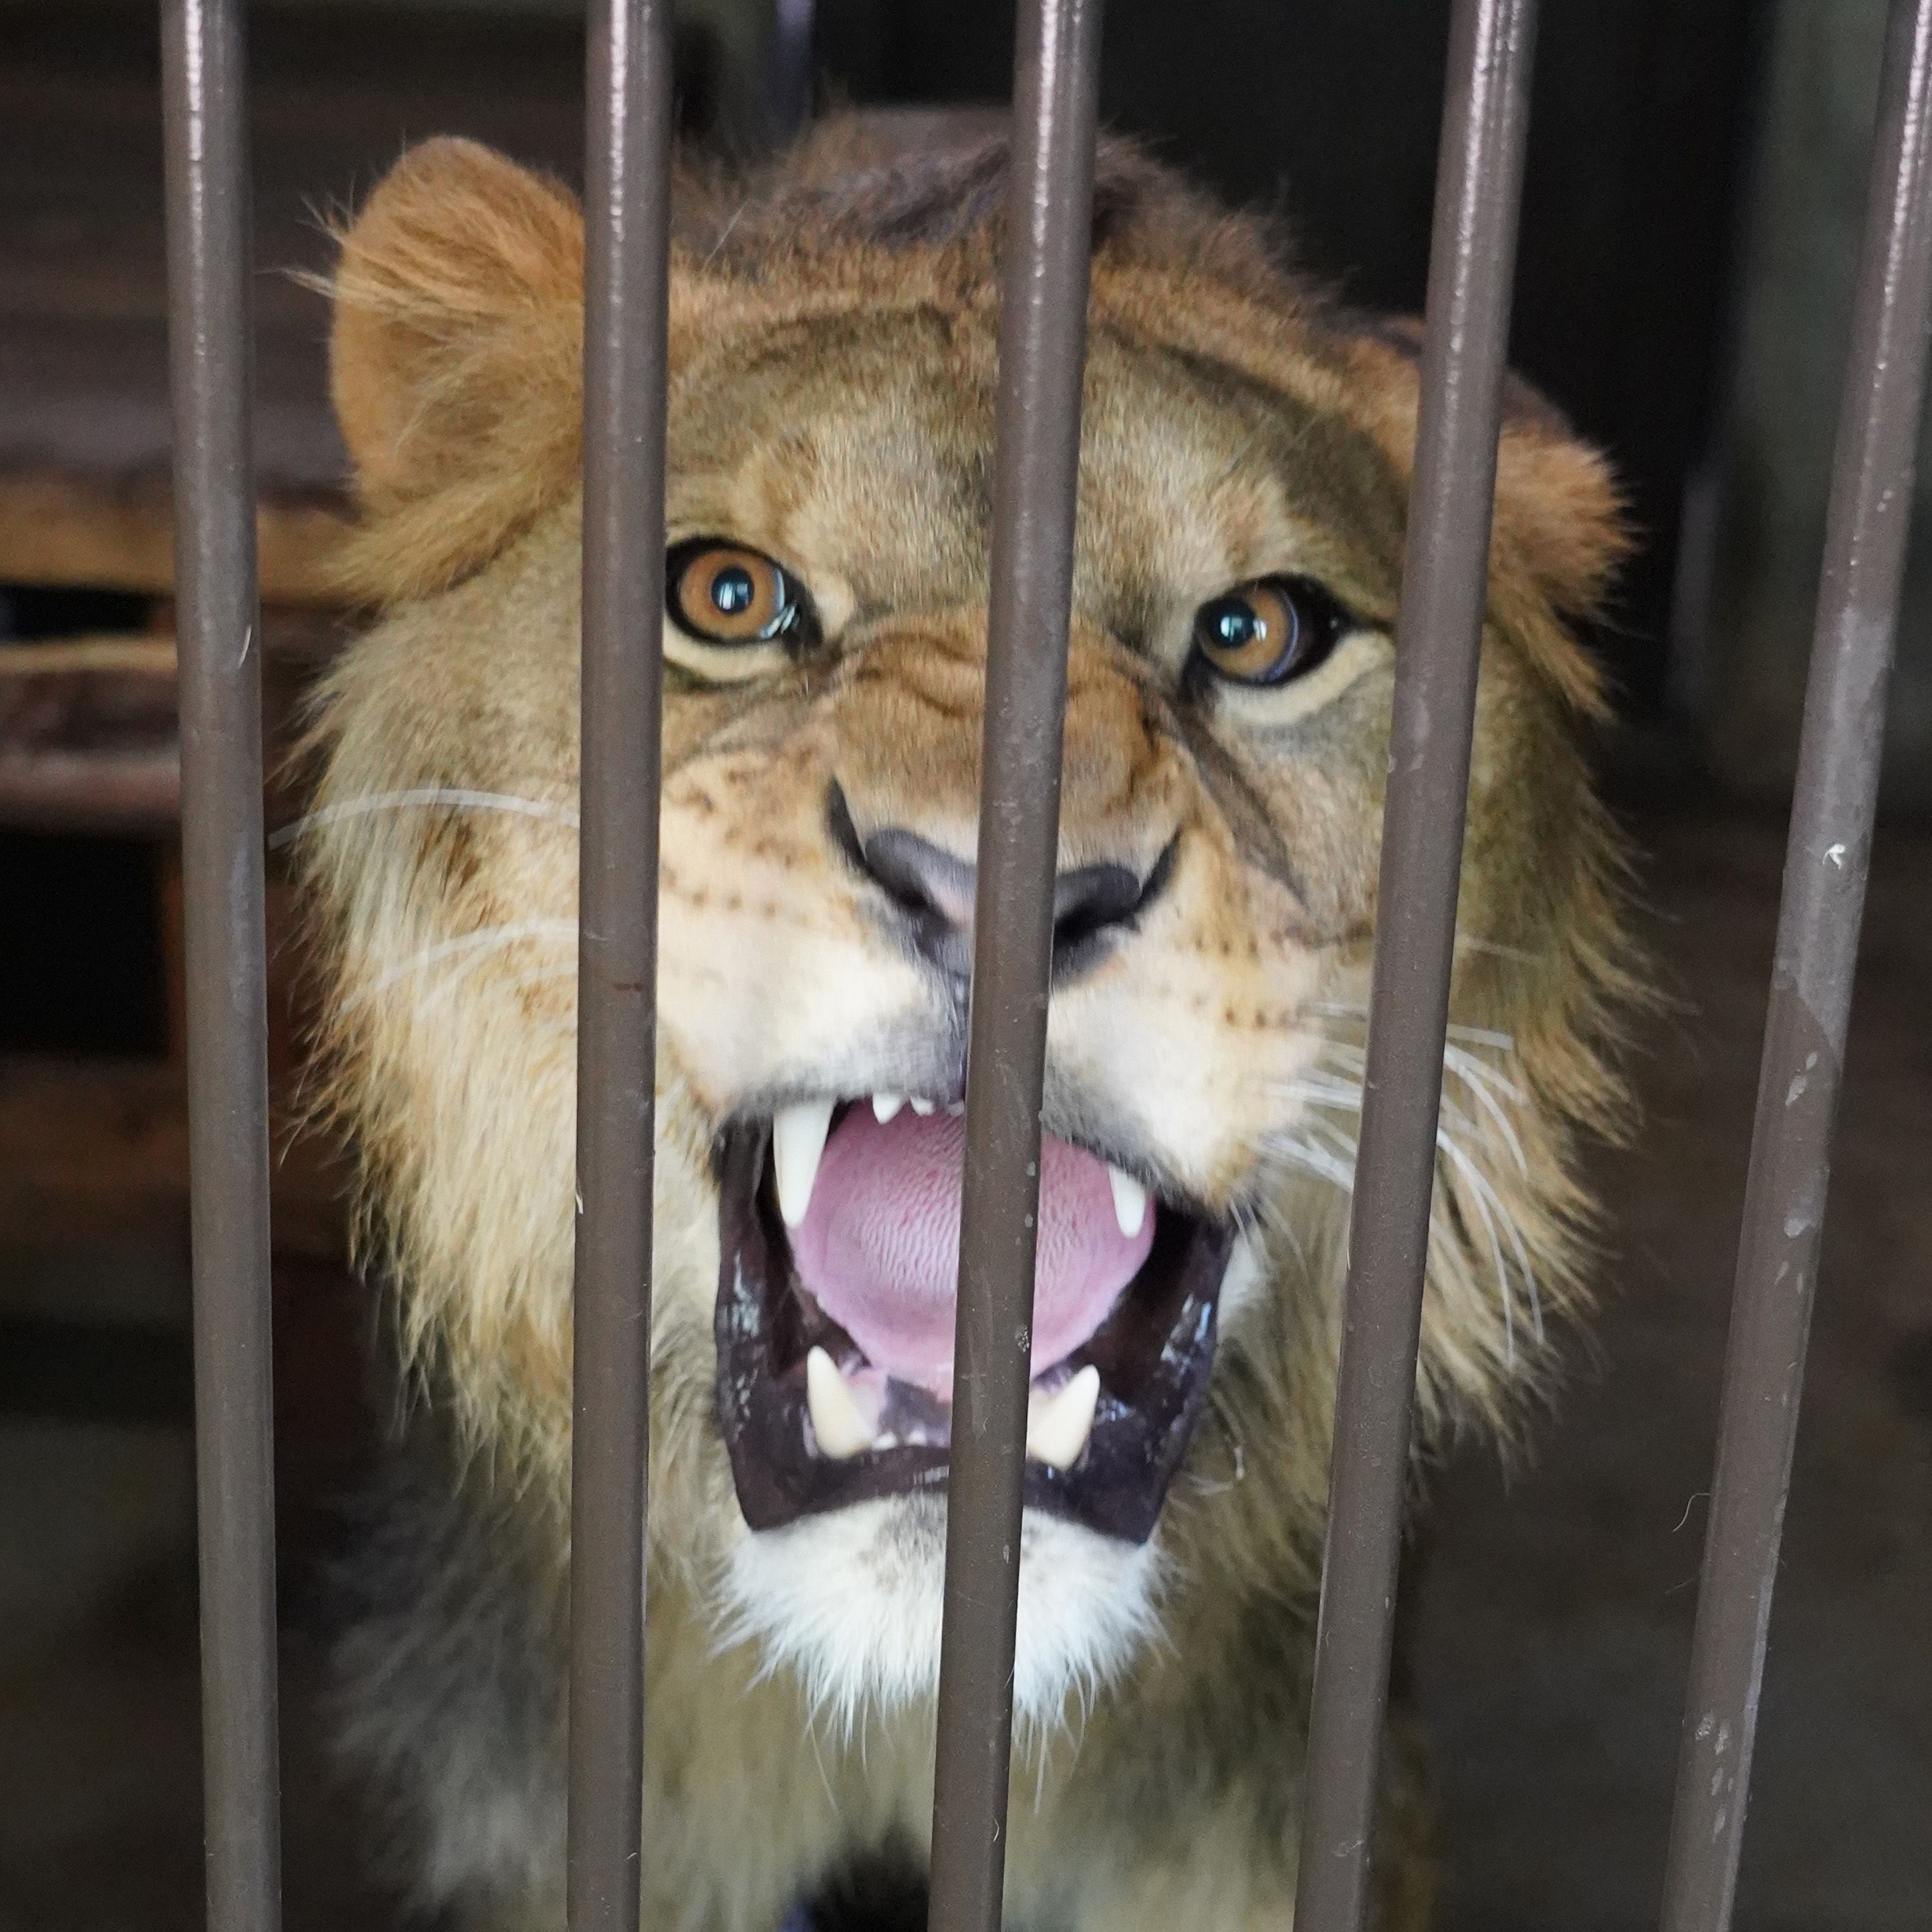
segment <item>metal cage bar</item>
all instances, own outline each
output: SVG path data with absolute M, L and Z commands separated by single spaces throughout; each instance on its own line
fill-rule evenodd
M 934 1932 L 997 1932 L 1000 1922 L 1053 899 L 1058 842 L 1087 312 L 1101 16 L 1101 0 L 1026 0 L 1019 10 L 1010 182 L 1004 235 L 986 686 L 928 1921 Z
M 1723 1932 L 1731 1921 L 1759 1698 L 1796 1432 L 1876 806 L 1886 698 L 1911 513 L 1932 294 L 1932 0 L 1894 0 L 1882 73 L 1865 228 L 1846 370 L 1721 1400 L 1712 1497 L 1682 1738 L 1661 1924 L 1667 1932 Z
M 586 82 L 578 1190 L 574 1347 L 567 1915 L 572 1932 L 635 1932 L 639 1924 L 670 184 L 670 0 L 594 0 Z
M 263 778 L 252 426 L 250 195 L 242 0 L 166 0 L 161 11 L 170 338 L 175 486 L 205 1816 L 210 1932 L 274 1932 L 280 1915 L 271 1321 Z
M 1454 14 L 1430 260 L 1416 451 L 1396 635 L 1397 659 L 1358 1164 L 1353 1198 L 1329 1510 L 1309 1737 L 1295 1922 L 1304 1932 L 1358 1932 L 1366 1909 L 1429 1226 L 1479 657 L 1534 34 L 1534 0 L 1459 0 Z

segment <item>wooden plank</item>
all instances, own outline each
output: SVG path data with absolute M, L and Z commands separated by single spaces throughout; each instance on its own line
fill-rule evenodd
M 178 821 L 179 772 L 176 741 L 175 653 L 171 638 L 112 636 L 0 646 L 0 827 L 147 834 L 166 830 Z
M 187 1141 L 184 1084 L 180 1070 L 162 1062 L 0 1056 L 0 1240 L 51 1246 L 135 1233 L 187 1228 Z M 314 1136 L 285 1136 L 272 1172 L 274 1238 L 278 1252 L 334 1260 L 346 1251 L 346 1170 L 338 1157 Z
M 157 478 L 130 482 L 46 469 L 0 471 L 0 581 L 41 586 L 70 586 L 165 595 L 173 588 L 172 498 L 164 482 Z M 256 524 L 263 598 L 293 604 L 326 606 L 340 602 L 329 583 L 328 571 L 347 526 L 346 506 L 342 498 L 320 495 L 274 499 L 262 504 Z
M 0 752 L 0 829 L 43 832 L 77 832 L 135 836 L 158 836 L 171 831 L 179 821 L 179 759 L 172 744 L 151 749 L 90 753 Z
M 37 831 L 82 831 L 142 836 L 171 834 L 180 817 L 175 646 L 170 634 L 110 634 L 0 646 L 0 827 Z M 278 814 L 297 808 L 283 797 L 278 758 L 293 733 L 296 712 L 307 682 L 339 648 L 344 632 L 340 625 L 287 607 L 263 610 L 264 711 L 272 760 L 269 783 Z
M 172 637 L 142 634 L 112 634 L 0 646 L 0 753 L 130 752 L 170 746 L 176 737 L 176 660 Z
M 162 242 L 158 41 L 150 12 L 64 0 L 18 0 L 0 12 L 0 582 L 166 592 L 172 584 L 165 261 Z M 578 18 L 466 20 L 445 10 L 386 6 L 364 10 L 351 32 L 331 15 L 262 8 L 250 20 L 255 427 L 262 592 L 270 602 L 328 602 L 326 565 L 341 530 L 346 460 L 328 404 L 326 302 L 305 278 L 331 266 L 326 218 L 364 195 L 408 140 L 433 133 L 468 133 L 524 158 L 573 173 L 582 156 L 583 27 Z

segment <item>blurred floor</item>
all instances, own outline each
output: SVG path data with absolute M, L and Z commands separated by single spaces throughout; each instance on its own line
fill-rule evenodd
M 1531 1466 L 1506 1479 L 1474 1448 L 1443 1472 L 1414 1634 L 1415 1678 L 1436 1748 L 1444 1809 L 1444 1932 L 1633 1932 L 1653 1925 L 1714 1424 L 1716 1386 L 1781 860 L 1781 830 L 1763 823 L 1686 818 L 1636 824 L 1647 850 L 1648 936 L 1686 1010 L 1651 1030 L 1635 1070 L 1648 1117 L 1637 1146 L 1599 1156 L 1616 1247 L 1594 1360 L 1582 1358 Z M 1816 1331 L 1776 1614 L 1738 1920 L 1741 1932 L 1894 1932 L 1927 1925 L 1932 1875 L 1932 836 L 1893 831 L 1880 839 L 1853 1032 Z M 66 1412 L 0 1414 L 0 1932 L 187 1932 L 201 1924 L 189 1444 L 165 1416 L 118 1425 Z M 358 1880 L 352 1809 L 323 1775 L 302 1571 L 311 1564 L 331 1466 L 295 1457 L 284 1472 L 295 1506 L 285 1516 L 284 1799 L 286 1925 L 384 1932 L 394 1916 Z M 0 1300 L 32 1299 L 27 1261 L 0 1252 Z
M 1648 852 L 1647 940 L 1686 1010 L 1649 1031 L 1634 1070 L 1646 1114 L 1636 1145 L 1599 1158 L 1613 1244 L 1596 1363 L 1579 1360 L 1553 1420 L 1538 1432 L 1533 1466 L 1506 1479 L 1487 1455 L 1462 1456 L 1437 1484 L 1434 1547 L 1417 1619 L 1417 1678 L 1439 1758 L 1447 1868 L 1444 1932 L 1633 1932 L 1654 1924 L 1714 1434 L 1718 1390 L 1782 863 L 1781 826 L 1694 819 L 1635 826 Z M 1891 1932 L 1932 1924 L 1932 836 L 1882 831 L 1872 875 L 1804 1409 L 1775 1605 L 1736 1922 L 1740 1932 Z

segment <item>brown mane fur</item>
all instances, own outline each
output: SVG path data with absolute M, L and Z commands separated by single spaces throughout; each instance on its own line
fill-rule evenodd
M 341 259 L 327 287 L 336 305 L 332 394 L 360 485 L 364 518 L 341 569 L 345 585 L 374 603 L 418 596 L 459 580 L 573 488 L 580 464 L 583 245 L 580 215 L 569 190 L 461 140 L 417 147 L 339 235 Z M 748 182 L 684 170 L 676 212 L 671 320 L 674 364 L 681 337 L 754 309 L 771 323 L 868 296 L 897 306 L 985 299 L 1001 247 L 1007 160 L 1003 140 L 908 164 L 851 122 L 833 122 L 768 176 Z M 1419 328 L 1365 323 L 1293 270 L 1285 237 L 1260 216 L 1222 211 L 1124 142 L 1107 141 L 1096 161 L 1094 221 L 1096 298 L 1130 312 L 1181 284 L 1204 300 L 1192 318 L 1165 313 L 1149 332 L 1279 378 L 1307 378 L 1307 331 L 1330 338 L 1336 389 L 1406 479 L 1413 455 Z M 1593 610 L 1627 546 L 1622 501 L 1607 467 L 1539 396 L 1512 376 L 1507 392 L 1493 547 L 1499 564 L 1516 563 L 1564 615 Z M 1601 696 L 1586 661 L 1570 651 L 1546 663 L 1571 701 L 1594 710 Z M 1258 308 L 1276 320 L 1286 343 L 1256 340 Z
M 1135 1113 L 1123 1064 L 1171 1096 L 1171 1148 L 1196 1198 L 1240 1216 L 1262 1278 L 1231 1312 L 1208 1410 L 1160 1525 L 1156 1602 L 1187 1633 L 1082 1683 L 1094 1702 L 1077 1752 L 1043 1721 L 1022 1752 L 1037 1800 L 1016 1802 L 1013 1883 L 1083 1928 L 1283 1923 L 1292 1892 L 1300 1700 L 1325 1496 L 1352 1138 L 1321 1109 L 1358 1069 L 1372 933 L 1393 628 L 1418 385 L 1414 332 L 1352 314 L 1294 270 L 1267 224 L 1219 210 L 1129 146 L 1102 148 L 1096 190 L 1083 494 L 1062 818 L 1063 863 L 1173 836 L 1187 855 L 1130 964 L 1057 998 L 1052 1131 L 1090 1136 L 1163 1117 Z M 679 189 L 670 295 L 673 535 L 723 531 L 769 551 L 821 590 L 836 650 L 734 682 L 735 672 L 667 633 L 657 1298 L 653 1341 L 654 1910 L 761 1932 L 784 1888 L 855 1835 L 922 1832 L 920 1780 L 930 1775 L 918 1711 L 880 1714 L 886 1762 L 876 1775 L 848 1738 L 796 1763 L 772 1741 L 804 1736 L 824 1683 L 769 1664 L 715 1606 L 745 1552 L 712 1396 L 717 1187 L 709 1151 L 720 1120 L 801 1078 L 787 1051 L 830 1067 L 878 1013 L 927 998 L 824 833 L 825 786 L 835 773 L 855 811 L 958 847 L 974 814 L 984 640 L 985 498 L 1006 159 L 998 142 L 937 156 L 893 156 L 848 124 L 750 182 L 686 172 Z M 309 752 L 320 774 L 306 874 L 329 962 L 325 1059 L 335 1114 L 354 1135 L 376 1254 L 397 1286 L 404 1348 L 473 1462 L 466 1481 L 514 1510 L 541 1594 L 558 1588 L 567 1551 L 582 238 L 567 192 L 457 142 L 430 142 L 406 158 L 342 234 L 332 376 L 363 520 L 344 580 L 383 614 L 323 692 Z M 1533 394 L 1514 387 L 1499 450 L 1490 590 L 1419 1378 L 1418 1455 L 1468 1420 L 1507 1432 L 1546 1383 L 1557 1322 L 1583 1305 L 1592 1208 L 1576 1172 L 1580 1136 L 1614 1127 L 1618 1016 L 1637 992 L 1623 936 L 1622 848 L 1593 795 L 1579 734 L 1603 709 L 1600 682 L 1568 628 L 1600 599 L 1625 543 L 1616 488 L 1604 462 Z M 1325 710 L 1203 718 L 1160 654 L 1192 600 L 1282 566 L 1327 580 L 1360 620 Z M 430 788 L 510 808 L 389 809 Z M 404 1720 L 366 1708 L 362 1722 L 399 1762 Z M 1071 1844 L 1085 1877 L 1078 1912 L 1054 1889 Z

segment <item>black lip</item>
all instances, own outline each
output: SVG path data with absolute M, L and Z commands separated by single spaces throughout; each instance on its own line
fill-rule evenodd
M 813 1342 L 843 1335 L 811 1304 L 794 1278 L 784 1229 L 763 1181 L 770 1138 L 769 1121 L 730 1127 L 719 1145 L 721 1270 L 715 1322 L 718 1408 L 740 1508 L 752 1529 L 759 1532 L 874 1498 L 945 1490 L 950 1456 L 943 1446 L 908 1444 L 833 1461 L 808 1448 L 804 1358 Z M 1098 1368 L 1101 1387 L 1093 1434 L 1079 1462 L 1064 1472 L 1030 1461 L 1025 1467 L 1025 1504 L 1136 1544 L 1150 1536 L 1204 1404 L 1215 1344 L 1216 1302 L 1233 1237 L 1228 1224 L 1161 1205 L 1150 1256 L 1106 1321 L 1070 1361 Z

